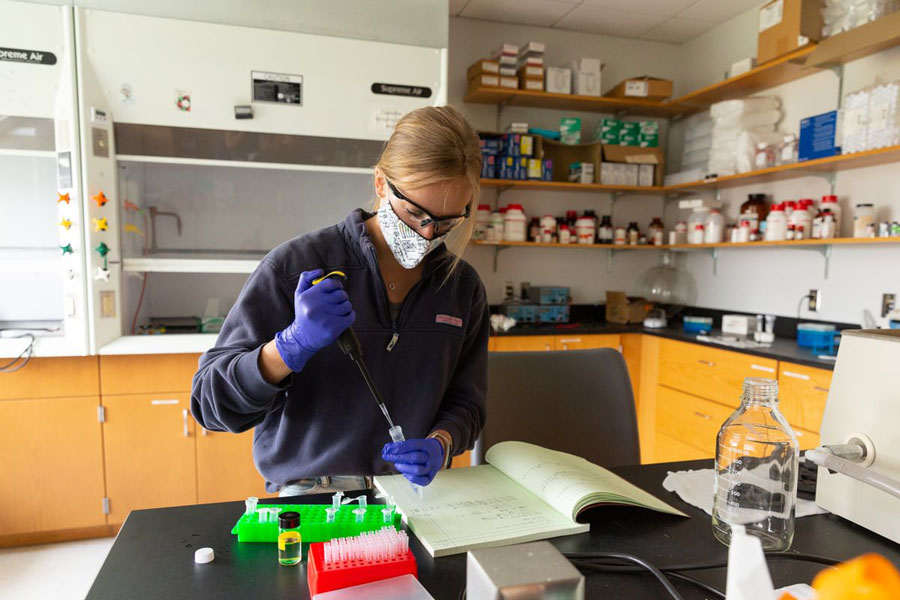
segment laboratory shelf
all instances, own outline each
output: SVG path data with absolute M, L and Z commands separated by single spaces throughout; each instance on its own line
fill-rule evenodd
M 686 244 L 664 245 L 657 246 L 651 245 L 636 245 L 557 243 L 503 241 L 495 241 L 473 240 L 470 245 L 491 247 L 502 249 L 513 247 L 546 248 L 599 249 L 606 249 L 626 251 L 655 250 L 676 250 L 683 251 L 728 248 L 738 249 L 772 247 L 781 247 L 794 248 L 801 247 L 848 246 L 853 245 L 876 246 L 900 245 L 900 237 L 888 238 L 845 238 L 813 239 L 778 241 L 763 241 L 743 243 Z
M 252 273 L 261 261 L 250 259 L 216 259 L 182 258 L 163 258 L 144 257 L 140 258 L 123 258 L 123 270 L 127 272 L 154 272 L 177 273 Z
M 501 192 L 508 189 L 523 190 L 568 191 L 603 193 L 629 193 L 655 195 L 665 193 L 666 189 L 661 186 L 633 186 L 573 183 L 567 182 L 530 180 L 526 181 L 518 180 L 490 179 L 480 179 L 482 188 L 498 188 Z
M 593 249 L 630 250 L 658 250 L 666 246 L 638 245 L 593 244 L 563 243 L 527 242 L 509 241 L 496 241 L 474 240 L 469 243 L 478 246 L 482 246 L 493 247 L 499 249 L 504 249 L 512 247 L 547 248 Z
M 504 106 L 513 106 L 547 108 L 560 110 L 594 112 L 613 114 L 625 112 L 642 115 L 667 117 L 671 113 L 668 104 L 656 101 L 613 98 L 602 96 L 588 96 L 513 89 L 494 87 L 480 87 L 468 90 L 463 102 Z
M 154 354 L 203 353 L 214 346 L 218 335 L 214 333 L 192 334 L 133 335 L 123 336 L 99 348 L 98 355 L 133 355 Z
M 745 173 L 668 186 L 663 187 L 666 192 L 692 191 L 706 189 L 718 189 L 736 187 L 791 179 L 808 175 L 817 175 L 900 162 L 900 145 L 850 154 L 840 155 L 752 171 Z
M 196 166 L 230 167 L 279 170 L 307 171 L 314 172 L 371 175 L 375 172 L 371 168 L 285 163 L 262 162 L 231 160 L 208 159 L 142 155 L 131 155 L 119 154 L 115 158 L 121 162 L 127 162 L 161 164 Z

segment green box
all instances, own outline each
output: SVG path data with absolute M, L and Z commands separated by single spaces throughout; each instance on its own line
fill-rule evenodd
M 599 123 L 601 132 L 614 131 L 619 131 L 622 127 L 624 123 L 620 120 L 616 119 L 602 118 Z
M 641 147 L 659 147 L 659 137 L 658 133 L 654 134 L 640 133 L 638 136 L 638 145 Z
M 637 121 L 641 133 L 650 134 L 654 133 L 658 134 L 659 130 L 659 121 Z
M 301 514 L 301 537 L 303 543 L 328 541 L 335 538 L 354 537 L 363 532 L 378 531 L 387 525 L 400 529 L 401 518 L 395 508 L 392 523 L 384 524 L 382 511 L 386 505 L 368 505 L 362 523 L 356 523 L 356 515 L 352 512 L 359 506 L 351 504 L 342 506 L 337 512 L 333 523 L 327 523 L 326 509 L 332 505 L 260 504 L 256 508 L 278 508 L 282 511 L 295 511 Z M 257 513 L 252 515 L 242 514 L 230 533 L 237 535 L 239 542 L 276 542 L 278 534 L 277 518 L 274 522 L 259 523 Z
M 560 123 L 561 143 L 569 145 L 581 144 L 581 118 L 562 118 Z

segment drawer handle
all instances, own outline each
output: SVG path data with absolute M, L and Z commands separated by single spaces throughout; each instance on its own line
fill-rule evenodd
M 750 366 L 752 370 L 757 370 L 769 373 L 775 373 L 775 369 L 771 367 L 763 366 L 764 365 L 751 364 Z
M 189 437 L 188 416 L 188 412 L 187 408 L 182 410 L 183 424 L 183 437 Z
M 716 362 L 699 359 L 698 362 L 705 365 L 710 367 L 714 367 Z
M 709 420 L 711 419 L 711 416 L 704 413 L 702 413 L 698 411 L 694 411 L 695 415 L 704 419 Z
M 583 341 L 579 338 L 572 338 L 568 339 L 561 339 L 560 342 L 564 344 L 571 343 L 580 343 Z
M 546 351 L 550 351 L 551 349 L 550 344 L 546 344 L 545 349 Z M 565 347 L 564 349 L 566 349 Z
M 151 405 L 175 405 L 179 404 L 179 400 L 175 399 L 155 399 L 151 401 Z
M 794 372 L 785 370 L 783 373 L 785 376 L 798 379 L 805 381 L 810 381 L 810 376 L 808 375 Z
M 830 389 L 819 386 L 814 386 L 813 390 L 821 392 L 828 393 L 830 392 Z

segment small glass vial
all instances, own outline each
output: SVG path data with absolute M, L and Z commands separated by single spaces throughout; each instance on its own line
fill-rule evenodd
M 279 531 L 278 538 L 278 560 L 280 565 L 287 566 L 292 566 L 301 562 L 302 556 L 301 551 L 302 547 L 301 542 L 300 515 L 298 512 L 291 511 L 281 512 L 278 518 Z
M 758 537 L 765 551 L 783 551 L 790 547 L 793 536 L 798 473 L 798 444 L 796 436 L 778 409 L 778 385 L 776 380 L 763 378 L 745 378 L 743 385 L 743 395 L 740 407 L 725 421 L 717 437 L 714 502 L 712 520 L 714 537 L 726 545 L 730 543 L 733 525 L 744 525 L 748 534 Z

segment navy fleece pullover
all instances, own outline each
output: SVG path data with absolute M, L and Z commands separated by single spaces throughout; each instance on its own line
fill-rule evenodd
M 475 270 L 462 260 L 453 275 L 444 283 L 451 255 L 442 246 L 426 257 L 422 279 L 410 290 L 394 323 L 391 319 L 387 294 L 377 267 L 375 249 L 363 223 L 370 215 L 357 209 L 340 224 L 300 236 L 272 250 L 249 278 L 224 323 L 214 348 L 202 355 L 193 382 L 191 409 L 198 422 L 209 430 L 239 432 L 255 427 L 253 459 L 271 491 L 300 478 L 328 475 L 372 475 L 390 472 L 390 465 L 381 459 L 381 448 L 389 441 L 388 426 L 353 362 L 334 344 L 312 356 L 303 369 L 274 386 L 263 379 L 258 366 L 260 348 L 294 320 L 293 297 L 301 272 L 315 269 L 340 270 L 349 276 L 344 285 L 357 316 L 354 327 L 362 347 L 364 359 L 395 421 L 402 426 L 407 439 L 426 437 L 432 430 L 443 429 L 452 434 L 454 455 L 472 447 L 484 423 L 489 312 L 484 287 Z

